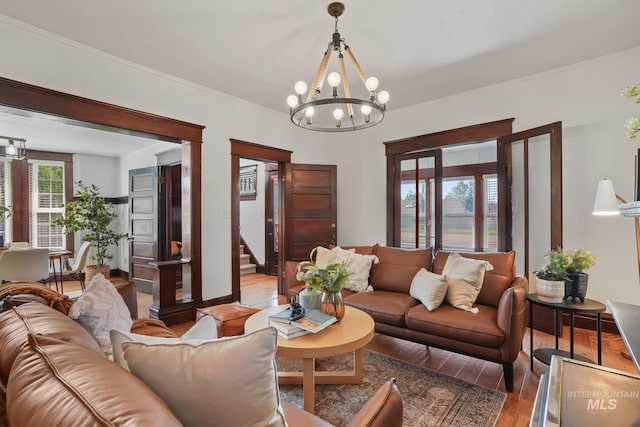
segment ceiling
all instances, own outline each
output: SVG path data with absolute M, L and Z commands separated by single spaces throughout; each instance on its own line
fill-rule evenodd
M 402 1 L 344 0 L 345 12 L 339 20 L 339 30 L 367 74 L 379 77 L 380 87 L 391 93 L 388 110 L 398 109 L 639 46 L 640 36 L 640 0 L 448 0 L 406 0 Z M 192 0 L 185 2 L 162 0 L 117 0 L 103 1 L 71 0 L 1 0 L 0 13 L 42 29 L 130 61 L 278 111 L 287 112 L 286 97 L 293 92 L 294 82 L 304 80 L 310 84 L 334 29 L 333 19 L 325 12 L 329 1 L 267 0 Z M 356 74 L 348 69 L 351 86 L 359 85 Z M 334 56 L 331 67 L 337 66 Z

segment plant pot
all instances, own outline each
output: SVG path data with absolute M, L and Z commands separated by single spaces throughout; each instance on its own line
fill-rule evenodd
M 336 317 L 337 321 L 340 321 L 344 316 L 345 312 L 345 308 L 342 296 L 340 292 L 333 293 L 331 292 L 323 292 L 322 296 L 321 309 L 324 312 L 332 316 Z
M 97 274 L 102 273 L 105 278 L 108 279 L 110 278 L 110 265 L 90 265 L 85 267 L 85 283 L 88 284 L 90 283 L 92 278 Z
M 540 301 L 551 303 L 562 303 L 565 293 L 565 282 L 561 280 L 553 281 L 541 279 L 536 277 L 535 285 L 536 289 L 536 293 Z
M 564 293 L 564 300 L 571 298 L 574 303 L 577 299 L 581 300 L 579 301 L 583 303 L 586 296 L 588 284 L 588 273 L 569 274 L 569 279 L 565 280 Z

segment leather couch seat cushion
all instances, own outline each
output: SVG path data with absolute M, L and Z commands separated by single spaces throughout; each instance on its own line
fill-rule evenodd
M 484 281 L 476 300 L 476 304 L 492 306 L 497 308 L 501 297 L 505 290 L 510 286 L 513 279 L 516 275 L 515 266 L 515 252 L 490 253 L 468 253 L 458 252 L 462 257 L 488 261 L 493 266 L 493 270 L 485 272 Z M 443 251 L 439 251 L 436 255 L 433 262 L 433 272 L 441 275 L 450 252 Z
M 407 327 L 414 330 L 459 341 L 487 347 L 498 347 L 505 339 L 504 335 L 497 325 L 497 309 L 487 306 L 478 306 L 479 312 L 476 314 L 459 310 L 447 304 L 442 305 L 434 311 L 429 311 L 421 304 L 408 310 L 406 318 Z
M 377 291 L 355 293 L 343 299 L 345 304 L 362 310 L 369 314 L 375 321 L 389 325 L 401 327 L 406 327 L 405 322 L 405 313 L 412 307 L 421 303 L 407 293 L 383 291 Z
M 7 386 L 7 416 L 9 425 L 22 426 L 73 427 L 96 426 L 181 426 L 164 402 L 141 381 L 100 354 L 58 339 L 39 335 L 28 334 L 28 344 L 16 359 Z
M 379 246 L 376 251 L 376 255 L 379 260 L 379 264 L 373 264 L 369 281 L 371 285 L 375 290 L 379 290 L 404 293 L 409 294 L 412 281 L 417 272 L 423 267 L 427 270 L 431 270 L 432 253 L 432 248 L 410 250 L 398 248 Z
M 18 354 L 27 346 L 27 334 L 29 333 L 45 335 L 86 348 L 104 358 L 103 353 L 94 338 L 81 326 L 60 312 L 40 303 L 33 302 L 21 305 L 0 314 L 0 381 L 6 386 L 10 371 Z

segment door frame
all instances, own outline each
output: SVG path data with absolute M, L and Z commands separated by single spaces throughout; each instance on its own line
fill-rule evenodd
M 240 301 L 240 256 L 239 252 L 240 244 L 240 188 L 239 184 L 240 158 L 243 158 L 266 162 L 278 162 L 278 179 L 282 183 L 284 179 L 284 164 L 291 162 L 292 151 L 275 148 L 231 138 L 230 140 L 231 148 L 231 257 L 232 272 L 230 301 Z M 278 259 L 278 292 L 284 295 L 284 260 L 286 259 L 285 248 L 281 247 Z M 281 193 L 279 210 L 281 218 L 284 211 L 284 198 Z M 281 225 L 278 237 L 279 241 L 283 242 L 283 228 Z
M 0 106 L 4 106 L 46 115 L 50 118 L 61 122 L 180 144 L 183 167 L 182 171 L 183 231 L 183 257 L 189 260 L 188 271 L 192 285 L 192 301 L 180 302 L 173 301 L 172 305 L 166 306 L 161 302 L 159 310 L 159 318 L 176 320 L 186 318 L 192 321 L 195 315 L 194 306 L 198 306 L 202 300 L 201 209 L 201 151 L 203 126 L 114 105 L 0 77 Z

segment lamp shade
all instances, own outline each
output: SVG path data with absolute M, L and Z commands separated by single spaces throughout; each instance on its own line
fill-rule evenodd
M 599 180 L 596 196 L 592 214 L 595 215 L 604 216 L 619 215 L 620 212 L 617 206 L 618 204 L 617 198 L 612 181 L 607 179 Z

